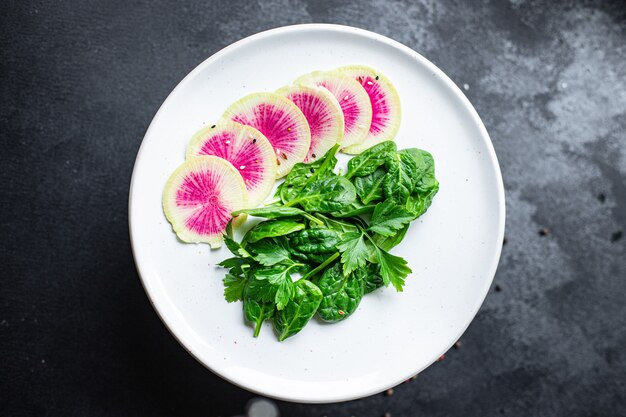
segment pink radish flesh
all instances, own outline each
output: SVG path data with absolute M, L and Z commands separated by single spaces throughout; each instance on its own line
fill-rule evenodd
M 337 92 L 337 96 L 344 118 L 345 131 L 348 132 L 352 131 L 361 113 L 359 105 L 351 91 L 343 89 Z M 328 83 L 324 81 L 320 81 L 317 85 L 330 90 L 330 87 Z
M 361 76 L 356 80 L 361 82 L 369 97 L 372 105 L 372 120 L 369 131 L 375 135 L 380 133 L 389 125 L 390 119 L 390 108 L 386 93 L 375 79 L 368 76 Z
M 205 155 L 211 155 L 219 157 L 229 162 L 239 173 L 245 184 L 251 206 L 255 206 L 262 202 L 272 190 L 276 175 L 276 156 L 272 146 L 262 133 L 252 127 L 229 121 L 223 121 L 218 124 L 201 130 L 195 133 L 191 139 L 187 149 L 187 158 Z
M 369 101 L 372 112 L 371 122 L 368 127 L 367 136 L 363 141 L 355 144 L 344 147 L 343 151 L 349 153 L 357 154 L 370 147 L 385 140 L 393 140 L 400 127 L 401 117 L 401 107 L 400 98 L 394 86 L 384 75 L 369 67 L 361 65 L 353 65 L 339 68 L 338 67 L 337 71 L 349 76 L 359 84 Z
M 327 90 L 321 87 L 317 87 L 298 85 L 290 85 L 277 90 L 277 93 L 283 95 L 296 105 L 302 112 L 309 125 L 311 137 L 310 146 L 306 157 L 303 162 L 308 162 L 322 156 L 337 143 L 341 143 L 343 139 L 344 124 L 343 123 L 343 114 L 339 105 L 335 97 Z
M 265 175 L 265 168 L 262 163 L 263 157 L 258 147 L 257 148 L 255 138 L 250 138 L 249 142 L 245 144 L 233 155 L 231 144 L 235 142 L 236 138 L 234 133 L 229 131 L 223 131 L 213 137 L 210 141 L 206 141 L 198 151 L 198 155 L 214 155 L 222 158 L 232 163 L 235 168 L 239 171 L 248 189 L 255 189 L 263 180 Z
M 237 114 L 231 119 L 236 122 L 254 127 L 267 137 L 270 142 L 276 150 L 277 156 L 279 162 L 289 154 L 295 151 L 298 138 L 297 130 L 292 118 L 283 110 L 271 104 L 265 103 L 259 103 L 253 109 L 253 117 L 249 117 L 245 114 Z
M 271 145 L 277 165 L 276 177 L 280 178 L 286 175 L 296 163 L 303 161 L 310 146 L 310 130 L 306 119 L 298 107 L 286 98 L 276 93 L 261 92 L 249 94 L 229 106 L 224 113 L 223 118 L 240 124 L 250 126 L 261 132 L 267 139 Z
M 220 190 L 218 190 L 218 180 L 213 176 L 213 172 L 202 171 L 200 172 L 191 172 L 186 176 L 176 194 L 176 205 L 180 208 L 196 209 L 194 215 L 187 218 L 184 225 L 190 230 L 200 235 L 214 235 L 222 232 L 231 218 L 230 212 L 221 203 Z
M 214 248 L 220 246 L 223 239 L 222 235 L 231 217 L 231 212 L 248 207 L 248 194 L 243 180 L 236 169 L 228 161 L 213 155 L 207 156 L 191 156 L 171 174 L 165 185 L 162 200 L 164 213 L 179 238 L 186 242 L 202 242 L 209 243 Z
M 341 143 L 342 149 L 348 148 L 354 145 L 362 143 L 367 137 L 369 133 L 369 129 L 372 116 L 372 108 L 370 99 L 367 93 L 360 83 L 350 74 L 344 74 L 337 71 L 316 71 L 302 76 L 295 80 L 294 84 L 314 85 L 328 90 L 335 98 L 342 112 L 344 124 L 343 137 Z

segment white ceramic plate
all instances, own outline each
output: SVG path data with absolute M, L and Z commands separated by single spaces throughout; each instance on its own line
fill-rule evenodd
M 351 27 L 313 24 L 286 27 L 260 33 L 232 44 L 203 62 L 180 83 L 162 105 L 146 133 L 135 164 L 130 193 L 129 221 L 135 260 L 146 292 L 164 323 L 187 350 L 209 369 L 239 386 L 270 397 L 303 402 L 332 402 L 352 399 L 380 392 L 405 380 L 429 366 L 460 337 L 477 312 L 492 282 L 501 250 L 505 217 L 503 185 L 496 156 L 485 128 L 471 104 L 447 76 L 427 60 L 409 48 L 381 35 Z M 324 325 L 313 319 L 301 333 L 279 344 L 268 322 L 257 339 L 252 337 L 252 329 L 244 322 L 241 303 L 227 304 L 223 298 L 223 273 L 215 264 L 229 255 L 226 248 L 213 252 L 206 245 L 184 244 L 177 240 L 161 209 L 161 191 L 171 172 L 184 161 L 186 142 L 197 129 L 215 122 L 230 103 L 253 91 L 272 91 L 307 72 L 350 64 L 364 64 L 377 68 L 391 79 L 401 96 L 404 117 L 396 140 L 399 148 L 420 147 L 433 153 L 440 190 L 428 212 L 412 225 L 403 243 L 392 251 L 408 260 L 413 271 L 402 294 L 389 287 L 365 296 L 354 316 L 338 324 Z

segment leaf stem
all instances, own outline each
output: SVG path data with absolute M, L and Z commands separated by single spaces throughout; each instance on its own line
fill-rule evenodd
M 308 279 L 313 276 L 320 272 L 320 271 L 324 269 L 340 255 L 340 253 L 336 252 L 328 258 L 321 264 L 317 267 L 310 271 L 301 278 L 304 279 Z
M 369 236 L 369 234 L 365 231 L 367 230 L 362 230 L 363 235 L 368 238 L 369 242 L 370 241 L 377 251 L 380 250 L 381 250 L 373 239 L 373 238 Z
M 301 215 L 311 221 L 312 221 L 321 226 L 325 225 L 324 224 L 323 221 L 322 221 L 319 219 L 306 212 L 305 212 Z
M 262 326 L 263 320 L 264 322 L 263 315 L 263 311 L 261 311 L 261 314 L 257 320 L 256 323 L 253 335 L 253 337 L 258 337 L 259 334 Z
M 293 263 L 285 269 L 285 273 L 290 272 L 288 271 L 295 267 L 301 267 L 306 266 L 306 265 L 302 263 L 294 262 L 292 261 Z

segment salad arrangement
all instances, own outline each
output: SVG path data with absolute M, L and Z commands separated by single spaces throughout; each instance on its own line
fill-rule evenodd
M 275 93 L 256 93 L 243 98 L 229 107 L 220 122 L 196 133 L 190 142 L 186 162 L 173 173 L 165 187 L 163 197 L 164 212 L 180 239 L 186 242 L 205 242 L 216 248 L 224 242 L 233 255 L 219 264 L 228 270 L 224 280 L 224 295 L 227 302 L 242 301 L 245 318 L 254 325 L 254 336 L 258 335 L 265 320 L 272 320 L 280 341 L 301 331 L 314 315 L 327 322 L 339 322 L 353 314 L 365 294 L 390 284 L 402 292 L 406 276 L 411 272 L 406 260 L 389 252 L 402 241 L 411 223 L 427 210 L 439 188 L 431 153 L 415 148 L 398 150 L 393 140 L 400 124 L 400 100 L 389 79 L 369 67 L 349 66 L 332 71 L 316 72 L 300 77 L 294 85 L 281 88 Z M 265 219 L 248 230 L 240 242 L 233 240 L 232 229 L 244 223 L 248 215 Z M 357 155 L 350 159 L 345 174 L 336 169 L 338 150 Z M 271 200 L 260 207 L 279 177 L 285 177 Z

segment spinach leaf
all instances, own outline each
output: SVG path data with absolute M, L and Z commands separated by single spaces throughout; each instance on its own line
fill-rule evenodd
M 317 160 L 310 163 L 296 163 L 277 192 L 284 204 L 296 198 L 302 191 L 305 186 L 315 181 L 321 180 L 335 175 L 332 171 L 337 162 L 335 155 L 340 145 L 334 145 L 324 156 Z
M 336 247 L 340 241 L 339 235 L 334 231 L 323 228 L 314 228 L 294 233 L 290 238 L 290 247 L 292 255 L 299 259 L 320 263 L 327 258 L 329 254 L 337 251 Z
M 416 174 L 416 191 L 425 191 L 433 187 L 436 181 L 435 176 L 435 169 L 433 157 L 429 152 L 414 148 L 410 148 L 402 151 L 412 156 L 412 157 L 416 162 L 417 173 Z
M 270 220 L 259 223 L 254 227 L 248 231 L 244 237 L 243 241 L 253 243 L 258 241 L 264 238 L 271 237 L 281 236 L 301 230 L 305 228 L 304 224 L 297 221 L 284 219 L 278 219 L 276 220 Z
M 372 252 L 371 248 L 364 239 L 364 235 L 361 231 L 356 233 L 352 233 L 346 234 L 342 243 L 337 246 L 340 252 L 342 252 L 341 262 L 343 265 L 343 273 L 347 276 L 355 270 L 364 267 L 367 260 L 372 257 Z
M 296 199 L 290 201 L 285 205 L 290 206 L 298 204 L 306 211 L 327 213 L 339 210 L 345 206 L 353 203 L 356 198 L 356 191 L 352 183 L 343 177 L 335 176 L 322 180 L 313 182 L 304 187 L 301 193 Z
M 439 182 L 436 179 L 434 175 L 434 171 L 427 171 L 416 184 L 415 191 L 418 193 L 423 193 L 430 192 L 433 190 L 438 190 L 439 186 Z
M 245 297 L 243 301 L 243 306 L 245 318 L 256 325 L 255 326 L 253 337 L 258 337 L 262 324 L 265 320 L 270 319 L 274 316 L 275 308 L 273 303 L 262 302 L 250 297 Z
M 295 293 L 291 301 L 286 304 L 285 308 L 277 312 L 274 317 L 274 325 L 280 341 L 284 341 L 287 338 L 299 332 L 308 322 L 313 316 L 317 310 L 323 297 L 322 293 L 318 287 L 308 280 L 301 279 L 295 283 Z
M 398 205 L 392 200 L 387 200 L 377 205 L 371 217 L 369 230 L 384 236 L 392 236 L 399 230 L 412 221 L 415 217 L 412 213 L 403 206 Z
M 437 181 L 433 187 L 427 191 L 413 192 L 409 197 L 406 204 L 407 209 L 413 214 L 415 218 L 420 216 L 427 211 L 431 204 L 434 197 L 438 193 L 439 185 Z
M 224 287 L 224 297 L 228 303 L 238 301 L 243 299 L 243 294 L 244 288 L 246 284 L 246 280 L 243 276 L 227 273 L 223 279 Z
M 323 228 L 315 228 L 297 232 L 292 236 L 290 237 L 291 243 L 291 248 L 295 249 L 303 253 L 331 253 L 336 251 L 336 248 L 340 241 L 339 235 L 334 231 Z
M 435 170 L 434 161 L 431 154 L 422 150 L 413 148 L 404 150 L 413 157 L 417 164 L 418 173 L 416 174 L 417 180 L 414 188 L 406 203 L 407 209 L 413 213 L 416 218 L 422 215 L 430 206 L 434 197 L 437 193 L 439 188 L 439 183 L 435 177 Z
M 254 255 L 254 259 L 262 265 L 267 266 L 272 266 L 281 263 L 291 261 L 290 254 L 287 241 L 285 237 L 281 236 L 280 237 L 263 239 L 255 243 L 247 245 L 247 249 Z
M 409 228 L 410 224 L 407 224 L 404 226 L 394 234 L 391 236 L 384 236 L 376 233 L 371 237 L 376 245 L 377 246 L 387 251 L 399 244 L 404 238 Z
M 397 155 L 392 164 L 383 182 L 383 187 L 386 198 L 394 201 L 399 204 L 404 204 L 414 188 L 417 180 L 416 176 L 417 168 L 415 159 L 409 154 L 401 151 Z
M 368 263 L 366 268 L 362 268 L 355 271 L 354 273 L 359 275 L 364 284 L 364 289 L 365 295 L 385 285 L 384 284 L 383 279 L 380 274 L 378 265 L 373 263 Z
M 347 276 L 343 274 L 341 264 L 338 262 L 326 270 L 317 283 L 318 286 L 323 295 L 318 311 L 318 313 L 321 319 L 328 322 L 335 322 L 343 320 L 352 314 L 358 306 L 364 294 L 364 282 L 358 274 L 354 273 Z
M 310 253 L 301 252 L 294 248 L 291 248 L 291 255 L 298 260 L 311 263 L 316 264 L 320 263 L 324 261 L 328 254 L 326 253 L 322 253 L 308 252 Z
M 248 209 L 239 210 L 232 213 L 233 216 L 244 213 L 252 216 L 273 219 L 297 216 L 301 216 L 321 225 L 320 221 L 308 213 L 295 207 L 275 206 L 267 206 L 267 207 Z
M 355 200 L 352 204 L 344 206 L 343 208 L 337 211 L 330 213 L 333 216 L 339 218 L 353 218 L 359 215 L 368 213 L 373 211 L 375 207 L 375 204 L 365 205 Z
M 392 141 L 384 141 L 370 148 L 358 155 L 352 158 L 348 163 L 348 170 L 345 176 L 348 179 L 354 176 L 363 176 L 371 174 L 379 167 L 384 164 L 396 154 L 396 144 Z
M 316 168 L 319 168 L 320 161 L 313 162 L 317 166 L 309 166 L 309 164 L 301 163 L 297 163 L 292 169 L 285 179 L 285 181 L 280 186 L 276 193 L 284 204 L 296 198 L 308 180 L 312 175 Z
M 384 195 L 383 188 L 383 183 L 386 173 L 385 169 L 379 168 L 372 173 L 362 177 L 355 177 L 354 182 L 357 194 L 362 202 L 366 204 L 383 199 Z
M 276 266 L 256 269 L 250 277 L 247 289 L 251 297 L 263 302 L 275 302 L 277 310 L 282 310 L 289 301 L 294 295 L 294 284 L 289 272 L 293 267 L 300 264 L 294 264 L 288 267 Z
M 310 226 L 314 228 L 319 227 L 324 227 L 328 229 L 336 232 L 340 235 L 344 233 L 353 232 L 357 232 L 359 231 L 358 227 L 354 224 L 347 221 L 341 220 L 336 219 L 328 217 L 320 213 L 315 213 L 315 217 L 319 219 L 322 223 L 324 224 L 320 226 L 313 224 Z

